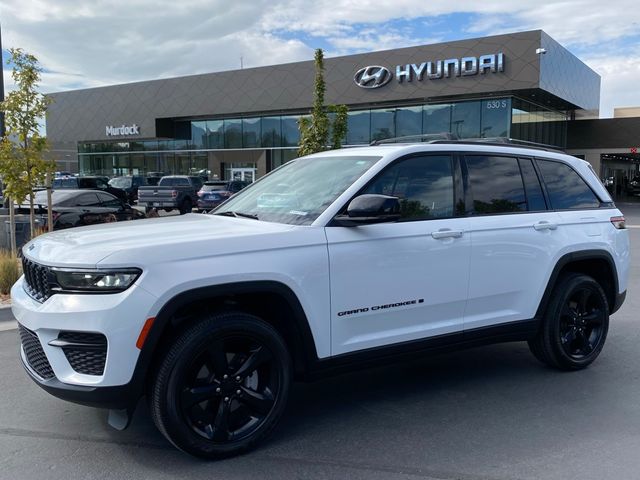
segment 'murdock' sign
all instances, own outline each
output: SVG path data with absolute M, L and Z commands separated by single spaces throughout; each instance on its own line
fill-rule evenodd
M 127 136 L 138 135 L 140 134 L 139 130 L 139 126 L 137 124 L 133 124 L 129 126 L 123 124 L 122 126 L 118 127 L 110 126 L 106 126 L 106 136 Z

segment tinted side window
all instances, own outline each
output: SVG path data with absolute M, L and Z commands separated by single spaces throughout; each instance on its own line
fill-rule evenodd
M 527 205 L 523 183 L 517 159 L 509 157 L 487 156 L 467 156 L 466 160 L 469 176 L 469 181 L 473 202 L 474 212 L 478 214 L 490 214 L 523 211 L 527 210 Z
M 570 167 L 564 163 L 544 160 L 537 160 L 538 165 L 548 192 L 552 209 L 561 209 L 594 208 L 601 204 L 593 192 L 581 177 Z
M 115 208 L 119 208 L 123 205 L 120 200 L 114 196 L 108 193 L 104 192 L 97 192 L 97 195 L 101 202 L 103 207 Z
M 437 218 L 450 217 L 454 216 L 454 198 L 452 160 L 449 155 L 415 157 L 401 160 L 381 173 L 362 193 L 396 196 L 400 199 L 402 219 Z
M 100 203 L 96 194 L 94 193 L 88 193 L 79 195 L 74 203 L 77 206 L 100 206 Z
M 520 167 L 524 181 L 526 194 L 527 198 L 528 208 L 531 211 L 541 211 L 546 210 L 546 204 L 539 179 L 533 165 L 533 161 L 530 159 L 519 159 Z

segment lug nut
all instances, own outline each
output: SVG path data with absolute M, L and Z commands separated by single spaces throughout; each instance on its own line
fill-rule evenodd
M 219 388 L 216 388 L 216 393 L 220 393 L 221 392 L 221 388 L 217 387 Z
M 225 373 L 223 376 L 223 379 L 227 379 L 228 377 L 227 373 L 226 375 Z
M 241 390 L 239 388 L 236 392 L 237 395 L 240 395 L 241 394 Z
M 240 381 L 241 379 L 241 377 L 240 376 L 236 376 L 236 381 Z
M 229 397 L 224 397 L 224 401 L 227 402 L 229 401 Z

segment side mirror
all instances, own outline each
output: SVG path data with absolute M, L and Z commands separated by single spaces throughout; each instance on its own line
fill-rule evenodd
M 400 203 L 397 197 L 375 194 L 365 194 L 354 198 L 349 204 L 347 208 L 347 215 L 340 215 L 335 217 L 335 224 L 341 226 L 354 226 L 361 225 L 396 221 L 401 218 L 400 209 Z

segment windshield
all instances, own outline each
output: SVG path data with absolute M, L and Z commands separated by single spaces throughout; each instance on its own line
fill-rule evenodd
M 214 213 L 234 212 L 257 216 L 258 220 L 296 225 L 309 225 L 355 181 L 382 157 L 376 156 L 328 156 L 297 159 L 289 162 L 245 189 L 216 209 Z
M 62 178 L 58 179 L 54 179 L 52 183 L 52 187 L 55 188 L 74 188 L 74 189 L 78 187 L 78 183 L 76 178 Z
M 108 182 L 111 187 L 123 189 L 131 187 L 132 182 L 132 178 L 130 177 L 117 177 L 112 179 Z

